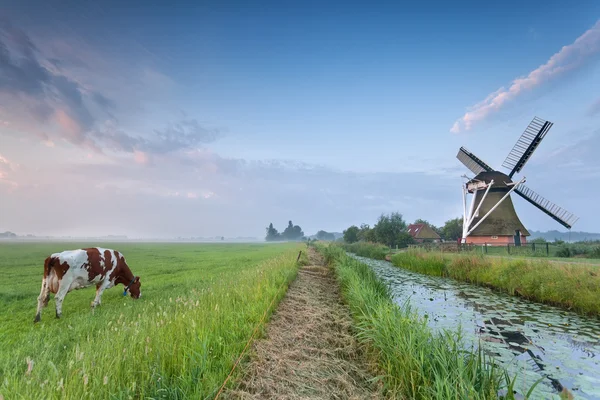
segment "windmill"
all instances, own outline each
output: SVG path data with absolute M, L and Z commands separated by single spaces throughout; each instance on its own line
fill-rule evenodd
M 515 173 L 519 173 L 554 123 L 534 117 L 504 161 L 502 166 L 510 170 L 508 175 L 494 169 L 464 147 L 460 148 L 457 157 L 476 177 L 471 178 L 464 176 L 468 181 L 463 186 L 463 207 L 464 215 L 463 222 L 462 243 L 489 244 L 505 245 L 510 244 L 520 245 L 529 234 L 516 213 L 510 195 L 514 192 L 568 229 L 580 218 L 551 202 L 524 185 L 527 178 L 523 177 L 514 183 L 512 179 Z M 474 194 L 469 211 L 467 209 L 467 194 Z

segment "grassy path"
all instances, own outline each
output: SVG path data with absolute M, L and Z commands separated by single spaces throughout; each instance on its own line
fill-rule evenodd
M 342 302 L 337 283 L 330 268 L 322 266 L 324 260 L 312 249 L 309 254 L 312 265 L 303 267 L 299 272 L 296 280 L 290 287 L 286 296 L 281 302 L 268 327 L 266 337 L 253 345 L 253 355 L 239 386 L 225 394 L 224 398 L 237 399 L 341 399 L 372 399 L 381 398 L 380 390 L 368 381 L 372 377 L 366 369 L 367 364 L 351 331 L 352 319 L 349 310 Z

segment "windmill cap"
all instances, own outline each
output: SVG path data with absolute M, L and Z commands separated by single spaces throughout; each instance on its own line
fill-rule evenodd
M 492 171 L 488 172 L 482 172 L 475 176 L 470 182 L 483 181 L 488 184 L 493 180 L 494 181 L 493 188 L 496 189 L 504 188 L 509 189 L 509 186 L 506 184 L 514 183 L 509 176 L 501 172 L 497 171 Z

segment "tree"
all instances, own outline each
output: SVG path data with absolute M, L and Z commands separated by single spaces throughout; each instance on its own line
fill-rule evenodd
M 374 229 L 370 228 L 370 225 L 366 224 L 362 223 L 364 224 L 361 224 L 358 236 L 358 241 L 374 242 L 376 241 Z
M 396 245 L 400 248 L 404 248 L 408 247 L 409 244 L 414 244 L 415 242 L 414 238 L 407 232 L 402 232 L 397 236 L 395 245 Z
M 381 214 L 373 229 L 375 232 L 375 237 L 378 242 L 385 244 L 389 246 L 393 246 L 397 244 L 401 234 L 405 232 L 407 226 L 400 213 L 394 212 L 388 216 Z
M 541 244 L 547 243 L 546 239 L 543 238 L 543 237 L 539 237 L 531 240 L 528 240 L 529 243 L 543 243 Z
M 281 240 L 281 236 L 279 232 L 274 228 L 272 223 L 270 223 L 266 230 L 267 231 L 265 239 L 267 241 L 274 241 Z
M 327 232 L 322 230 L 321 230 L 317 232 L 316 237 L 318 240 L 329 241 L 334 241 L 335 239 L 335 235 L 332 233 Z
M 459 217 L 459 218 L 452 219 L 445 222 L 445 225 L 441 229 L 441 235 L 444 240 L 449 241 L 456 241 L 462 237 L 463 219 Z
M 360 230 L 357 226 L 353 225 L 343 231 L 343 238 L 345 242 L 350 244 L 353 243 L 357 242 L 359 239 Z
M 293 225 L 292 221 L 290 220 L 285 230 L 283 231 L 282 236 L 284 240 L 291 240 L 289 241 L 301 240 L 303 236 L 304 238 L 304 233 L 301 228 L 297 225 Z

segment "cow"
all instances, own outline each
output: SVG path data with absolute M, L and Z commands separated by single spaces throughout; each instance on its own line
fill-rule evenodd
M 101 304 L 101 297 L 104 290 L 120 284 L 126 285 L 123 295 L 126 297 L 128 290 L 132 298 L 137 299 L 141 297 L 141 283 L 139 277 L 133 275 L 123 255 L 116 250 L 96 247 L 64 251 L 52 254 L 45 259 L 43 279 L 34 323 L 41 321 L 41 309 L 47 306 L 50 299 L 50 292 L 55 293 L 56 311 L 56 318 L 60 318 L 62 314 L 62 304 L 67 292 L 88 287 L 94 284 L 96 285 L 96 295 L 91 304 L 92 309 Z

